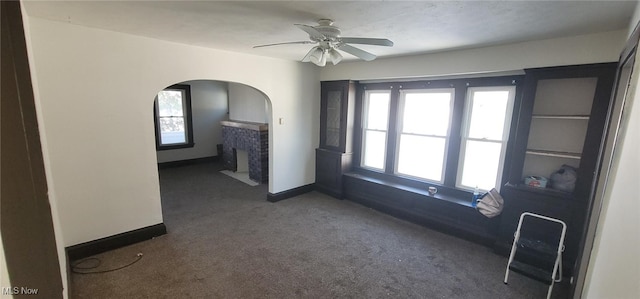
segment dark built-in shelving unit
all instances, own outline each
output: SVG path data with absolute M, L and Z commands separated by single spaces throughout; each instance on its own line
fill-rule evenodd
M 504 210 L 502 214 L 495 247 L 498 252 L 507 254 L 512 243 L 520 214 L 524 212 L 530 212 L 556 218 L 566 222 L 568 227 L 563 256 L 564 275 L 572 275 L 579 250 L 580 240 L 584 234 L 595 171 L 614 79 L 616 63 L 598 64 L 531 69 L 526 70 L 522 104 L 517 116 L 518 120 L 508 181 L 501 191 L 505 201 Z M 550 181 L 546 188 L 531 187 L 524 184 L 523 177 L 538 176 L 548 178 L 563 165 L 569 165 L 577 168 L 577 179 L 574 190 L 570 192 L 554 189 Z M 539 240 L 552 244 L 557 242 L 557 229 L 541 223 L 528 226 L 530 235 Z M 535 256 L 531 256 L 528 261 L 534 265 L 538 262 Z
M 353 131 L 355 107 L 355 83 L 351 81 L 326 81 L 321 83 L 320 145 L 316 152 L 316 177 L 315 186 L 317 190 L 338 198 L 343 198 L 343 174 L 351 169 L 353 153 Z

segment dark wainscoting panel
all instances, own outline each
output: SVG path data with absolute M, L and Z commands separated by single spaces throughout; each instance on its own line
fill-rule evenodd
M 381 181 L 360 176 L 347 174 L 344 178 L 344 185 L 345 198 L 399 218 L 432 228 L 488 246 L 495 242 L 500 216 L 490 219 L 484 216 L 471 207 L 469 203 L 454 199 L 447 199 L 439 194 L 431 196 L 424 190 L 410 190 L 413 188 L 399 188 Z
M 166 226 L 162 223 L 158 224 L 115 235 L 75 245 L 66 248 L 67 254 L 69 261 L 73 261 L 129 245 L 151 239 L 155 237 L 163 235 L 167 233 Z

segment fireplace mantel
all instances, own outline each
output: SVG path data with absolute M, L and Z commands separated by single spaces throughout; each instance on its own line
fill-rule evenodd
M 251 130 L 258 131 L 268 131 L 268 124 L 264 123 L 259 123 L 240 121 L 231 120 L 227 121 L 220 121 L 223 126 L 233 127 Z

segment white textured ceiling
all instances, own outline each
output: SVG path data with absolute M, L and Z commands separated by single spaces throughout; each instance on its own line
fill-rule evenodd
M 292 25 L 296 23 L 314 25 L 319 18 L 331 18 L 342 30 L 342 35 L 352 37 L 374 37 L 391 39 L 396 44 L 392 48 L 369 46 L 360 47 L 381 57 L 407 55 L 541 39 L 626 29 L 635 8 L 636 1 L 197 1 L 26 1 L 25 6 L 28 15 L 64 22 L 199 46 L 299 61 L 313 45 L 286 45 L 254 49 L 254 45 L 282 42 L 307 40 L 307 34 Z M 345 59 L 354 58 L 345 53 Z

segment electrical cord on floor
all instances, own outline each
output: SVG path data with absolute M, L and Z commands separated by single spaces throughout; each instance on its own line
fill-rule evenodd
M 86 271 L 89 270 L 95 269 L 100 266 L 102 261 L 98 258 L 94 257 L 86 258 L 74 263 L 72 263 L 71 268 L 71 272 L 79 274 L 95 274 L 111 272 L 123 269 L 132 265 L 136 263 L 142 259 L 143 255 L 142 253 L 138 253 L 135 260 L 123 266 L 112 269 L 93 271 Z M 91 261 L 95 261 L 90 265 L 83 265 Z

